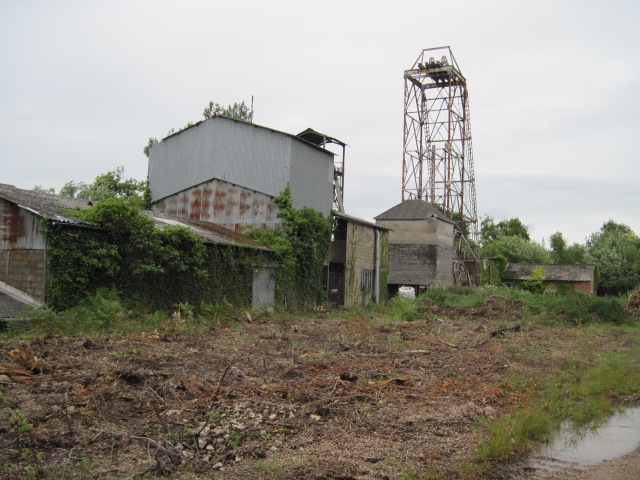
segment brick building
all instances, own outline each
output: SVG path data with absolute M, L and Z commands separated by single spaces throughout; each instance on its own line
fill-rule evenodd
M 528 280 L 532 275 L 534 270 L 540 268 L 544 269 L 545 279 L 549 291 L 556 292 L 564 287 L 570 290 L 581 291 L 589 295 L 595 295 L 595 265 L 591 264 L 579 264 L 575 265 L 565 264 L 561 265 L 549 264 L 538 264 L 508 263 L 503 274 L 502 279 L 505 283 L 517 285 L 523 281 Z

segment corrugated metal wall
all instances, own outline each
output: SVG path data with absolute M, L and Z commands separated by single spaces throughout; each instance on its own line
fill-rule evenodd
M 291 160 L 290 183 L 293 202 L 296 208 L 307 207 L 313 208 L 321 212 L 326 217 L 331 211 L 333 203 L 333 157 L 328 155 L 324 152 L 298 141 L 293 141 L 291 145 Z
M 42 226 L 37 216 L 13 203 L 0 198 L 0 281 L 30 295 L 40 301 L 44 301 L 46 275 L 45 252 L 46 241 L 42 232 Z
M 289 135 L 254 125 L 219 117 L 214 117 L 167 139 L 153 146 L 150 153 L 149 177 L 152 200 L 160 200 L 179 193 L 213 179 L 217 179 L 250 190 L 254 193 L 272 197 L 277 195 L 290 183 L 295 207 L 310 206 L 326 215 L 330 213 L 333 197 L 333 159 L 331 155 Z
M 14 204 L 3 199 L 0 199 L 0 250 L 35 249 L 45 249 L 45 240 L 41 230 L 41 224 L 37 216 L 30 212 Z
M 216 223 L 236 231 L 244 230 L 249 225 L 259 228 L 273 228 L 282 222 L 276 216 L 277 208 L 269 196 L 262 194 L 218 180 L 211 180 L 195 187 L 189 188 L 158 203 L 153 205 L 153 210 L 159 212 L 179 217 Z

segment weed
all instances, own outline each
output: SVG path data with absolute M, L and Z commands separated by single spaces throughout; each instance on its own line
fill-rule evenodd
M 568 362 L 553 375 L 525 385 L 520 377 L 513 375 L 506 380 L 505 385 L 535 399 L 524 407 L 514 408 L 505 416 L 496 421 L 480 420 L 480 425 L 490 432 L 490 440 L 481 445 L 475 457 L 478 466 L 484 466 L 493 461 L 502 461 L 510 457 L 512 453 L 526 452 L 534 441 L 539 442 L 548 441 L 558 431 L 563 420 L 569 419 L 576 425 L 596 423 L 613 411 L 612 399 L 620 395 L 636 392 L 640 386 L 640 373 L 636 367 L 634 354 L 607 353 L 601 356 L 597 365 L 590 366 L 581 361 Z M 533 389 L 538 389 L 534 398 Z
M 415 320 L 418 315 L 418 311 L 415 299 L 408 299 L 397 296 L 389 300 L 389 317 L 393 320 L 406 322 Z
M 20 410 L 10 410 L 11 414 L 9 421 L 10 425 L 16 428 L 19 434 L 23 434 L 28 432 L 33 428 L 33 424 L 29 423 L 24 413 Z
M 221 413 L 218 411 L 208 411 L 207 414 L 208 420 L 212 423 L 217 423 L 217 422 L 221 416 Z
M 230 322 L 230 327 L 231 331 L 235 332 L 239 332 L 243 331 L 243 325 L 238 321 L 234 319 L 233 318 Z

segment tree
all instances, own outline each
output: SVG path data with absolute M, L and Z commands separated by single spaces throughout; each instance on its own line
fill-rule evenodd
M 520 263 L 535 263 L 546 264 L 551 263 L 551 257 L 550 252 L 541 245 L 537 243 L 526 240 L 520 236 L 500 236 L 483 247 L 480 254 L 485 257 L 491 257 L 504 256 L 509 262 Z
M 480 240 L 482 245 L 486 245 L 491 242 L 499 238 L 507 236 L 516 236 L 528 241 L 531 239 L 527 227 L 516 217 L 506 220 L 501 221 L 496 224 L 492 217 L 487 216 L 482 219 L 481 226 Z
M 587 239 L 586 247 L 587 251 L 594 260 L 599 269 L 600 279 L 598 286 L 598 294 L 604 294 L 617 295 L 628 291 L 640 284 L 640 239 L 628 226 L 614 222 L 610 220 L 604 224 L 600 231 L 593 234 Z
M 140 181 L 130 178 L 128 179 L 124 178 L 124 167 L 121 166 L 112 171 L 97 176 L 91 184 L 80 182 L 69 181 L 60 189 L 59 195 L 89 200 L 95 203 L 103 200 L 117 198 L 123 199 L 133 206 L 139 208 L 147 208 L 150 202 L 150 194 L 148 186 L 148 181 Z
M 551 252 L 551 257 L 554 264 L 574 264 L 591 263 L 585 247 L 582 245 L 575 243 L 569 246 L 568 245 L 561 232 L 556 232 L 549 237 Z
M 247 106 L 244 101 L 230 105 L 226 108 L 219 104 L 212 101 L 210 101 L 208 106 L 203 111 L 203 115 L 204 119 L 209 119 L 216 115 L 220 115 L 239 120 L 250 122 L 252 121 L 252 113 Z

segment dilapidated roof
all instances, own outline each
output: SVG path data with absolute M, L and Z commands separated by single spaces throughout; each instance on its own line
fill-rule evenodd
M 67 211 L 79 208 L 86 208 L 91 204 L 85 200 L 29 190 L 19 189 L 12 185 L 4 184 L 0 184 L 0 197 L 25 209 L 43 218 L 49 219 L 56 222 L 80 225 L 87 225 L 87 222 L 75 216 Z
M 89 223 L 82 219 L 75 216 L 68 211 L 78 208 L 88 208 L 92 203 L 85 200 L 29 190 L 19 189 L 12 185 L 0 184 L 0 197 L 43 218 L 72 226 L 83 227 L 90 227 Z M 270 250 L 267 246 L 253 240 L 242 234 L 213 223 L 180 218 L 142 209 L 140 213 L 152 219 L 158 227 L 162 228 L 168 226 L 182 226 L 188 228 L 195 235 L 201 238 L 208 243 L 226 244 Z
M 552 264 L 536 264 L 514 263 L 508 263 L 502 278 L 508 280 L 526 280 L 530 278 L 534 270 L 538 268 L 543 268 L 545 273 L 545 280 L 552 281 L 587 282 L 594 281 L 595 265 L 591 264 L 564 264 L 560 265 Z
M 429 218 L 436 218 L 451 223 L 456 223 L 444 215 L 440 210 L 424 200 L 418 199 L 409 199 L 411 200 L 406 200 L 386 211 L 375 217 L 376 220 L 423 220 Z
M 146 210 L 140 212 L 153 220 L 158 227 L 175 226 L 187 227 L 193 234 L 203 239 L 206 243 L 238 245 L 239 246 L 246 246 L 266 250 L 270 250 L 270 248 L 240 233 L 213 223 L 182 218 Z
M 306 141 L 318 146 L 323 146 L 328 143 L 333 143 L 345 147 L 347 144 L 335 138 L 325 134 L 316 131 L 311 128 L 308 128 L 302 132 L 298 133 L 296 136 Z

